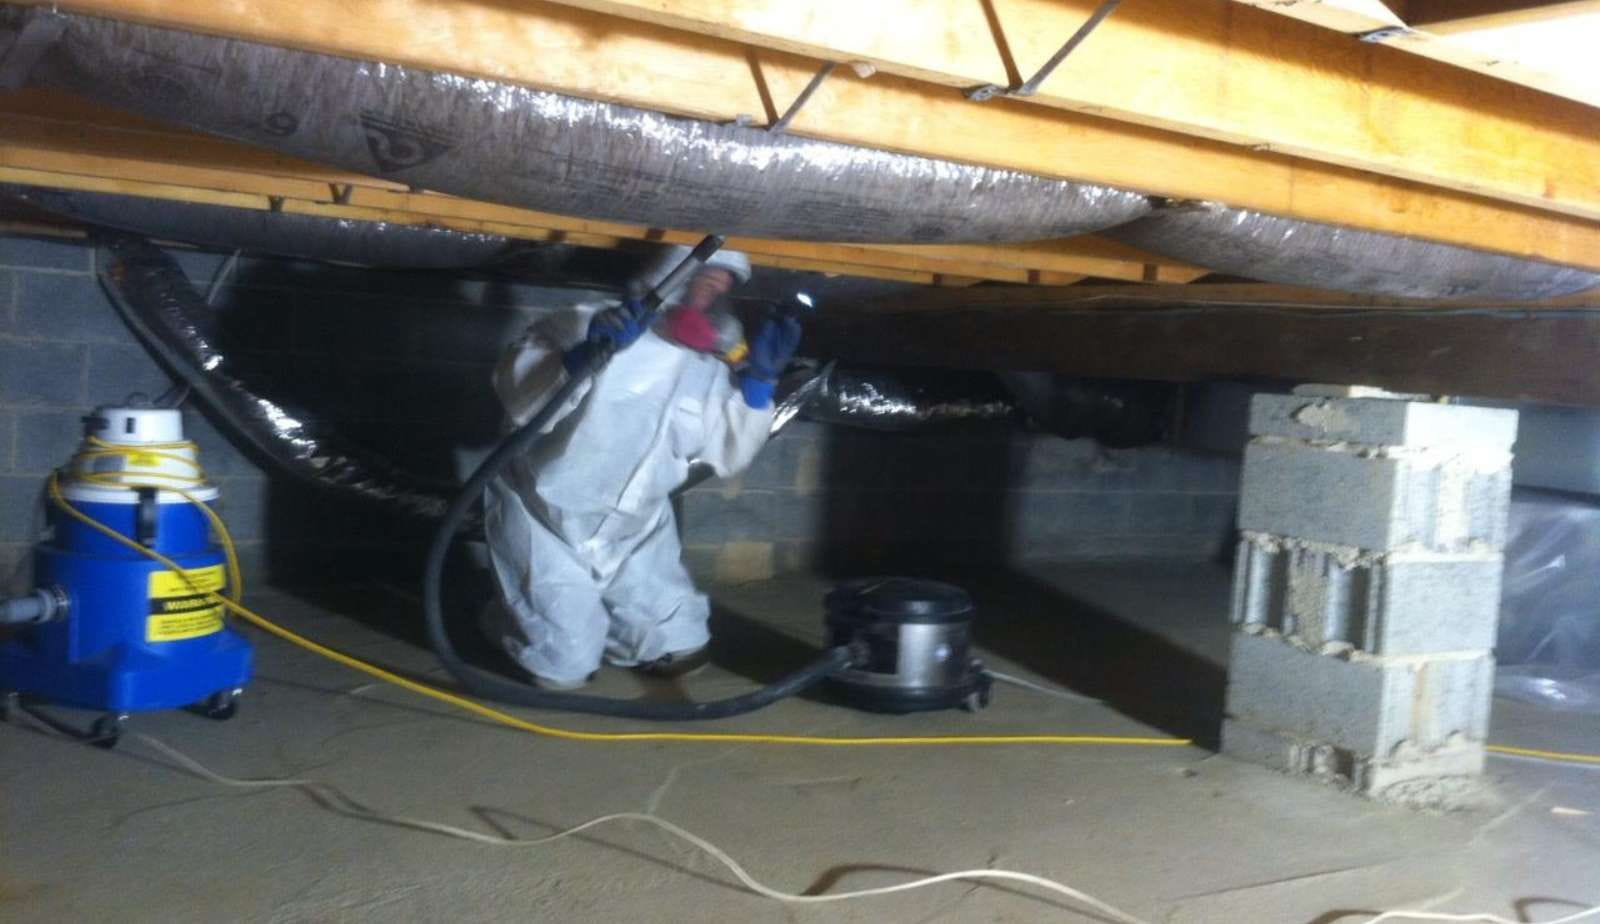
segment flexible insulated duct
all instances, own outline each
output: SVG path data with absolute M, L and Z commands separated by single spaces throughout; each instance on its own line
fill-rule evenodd
M 1108 236 L 1157 253 L 1231 275 L 1293 285 L 1399 297 L 1533 300 L 1558 296 L 1600 287 L 1600 274 L 1565 266 L 1380 233 L 1279 217 L 1212 203 L 1181 202 L 1156 209 L 1151 215 L 1108 232 Z
M 96 225 L 132 232 L 145 236 L 224 249 L 384 267 L 444 269 L 477 267 L 511 255 L 519 246 L 504 236 L 378 221 L 364 221 L 201 204 L 105 193 L 68 191 L 0 183 L 0 194 L 52 213 Z
M 1012 419 L 1016 414 L 1016 406 L 999 382 L 986 373 L 942 370 L 880 370 L 829 367 L 821 374 L 818 388 L 800 408 L 800 415 L 812 421 L 876 430 L 898 431 L 919 429 L 942 424 Z
M 720 233 L 804 240 L 895 242 L 1005 241 L 1056 238 L 1121 224 L 1149 211 L 1148 200 L 1135 193 L 1009 171 L 813 140 L 741 126 L 687 119 L 492 81 L 337 57 L 31 7 L 0 6 L 0 48 L 7 32 L 30 36 L 26 84 L 62 89 L 129 111 L 412 186 L 553 212 L 669 228 L 714 229 Z
M 413 516 L 439 518 L 450 502 L 451 489 L 413 478 L 327 434 L 279 403 L 258 394 L 233 374 L 228 355 L 219 346 L 213 309 L 197 293 L 176 263 L 165 252 L 139 237 L 108 232 L 97 256 L 103 283 L 122 316 L 157 357 L 186 381 L 210 409 L 284 470 L 307 481 L 345 495 L 378 502 Z

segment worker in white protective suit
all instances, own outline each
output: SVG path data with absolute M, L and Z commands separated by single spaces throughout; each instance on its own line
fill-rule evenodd
M 692 460 L 705 463 L 723 477 L 747 468 L 769 436 L 775 380 L 798 346 L 800 328 L 794 319 L 770 319 L 746 345 L 739 323 L 718 299 L 751 272 L 745 255 L 724 250 L 714 255 L 680 293 L 665 293 L 664 311 L 650 330 L 642 330 L 638 300 L 590 303 L 533 324 L 508 352 L 494 373 L 494 385 L 513 428 L 526 422 L 570 373 L 580 373 L 595 344 L 607 340 L 618 349 L 613 359 L 556 413 L 540 441 L 486 489 L 486 532 L 503 612 L 485 625 L 543 689 L 572 690 L 582 686 L 604 662 L 673 676 L 702 665 L 708 640 L 709 600 L 695 588 L 685 568 L 669 494 L 686 480 Z M 688 247 L 665 252 L 646 284 L 655 284 L 687 255 Z

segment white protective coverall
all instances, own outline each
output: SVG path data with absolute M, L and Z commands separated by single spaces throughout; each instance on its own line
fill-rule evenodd
M 692 460 L 707 463 L 720 477 L 734 474 L 749 465 L 767 439 L 774 410 L 749 408 L 729 367 L 716 357 L 679 346 L 649 330 L 619 353 L 556 414 L 541 440 L 486 489 L 486 533 L 501 600 L 509 617 L 498 639 L 521 665 L 551 686 L 580 685 L 602 662 L 631 666 L 702 647 L 708 642 L 708 599 L 695 588 L 684 566 L 669 494 L 686 480 Z M 617 302 L 596 301 L 536 322 L 510 349 L 495 371 L 494 384 L 512 427 L 525 423 L 566 376 L 560 354 L 582 340 L 593 315 Z M 742 254 L 722 250 L 708 262 L 748 280 L 749 264 Z M 689 252 L 678 247 L 663 257 L 659 279 Z

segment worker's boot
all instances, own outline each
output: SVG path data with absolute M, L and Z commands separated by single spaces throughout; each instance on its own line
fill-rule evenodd
M 583 679 L 575 681 L 558 681 L 534 674 L 534 682 L 539 689 L 549 692 L 571 692 L 581 689 L 586 686 L 595 678 L 596 674 L 592 673 Z
M 677 652 L 670 652 L 656 659 L 638 664 L 632 669 L 647 676 L 663 678 L 679 678 L 695 675 L 710 665 L 709 649 L 706 645 L 698 648 Z

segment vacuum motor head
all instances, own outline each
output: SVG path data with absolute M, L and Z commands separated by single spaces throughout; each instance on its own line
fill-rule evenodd
M 855 579 L 834 589 L 824 599 L 830 647 L 849 646 L 860 653 L 854 665 L 829 677 L 829 690 L 844 703 L 871 711 L 902 713 L 958 707 L 975 710 L 988 704 L 990 681 L 972 652 L 972 623 L 975 612 L 970 596 L 960 588 L 940 582 L 898 577 Z

